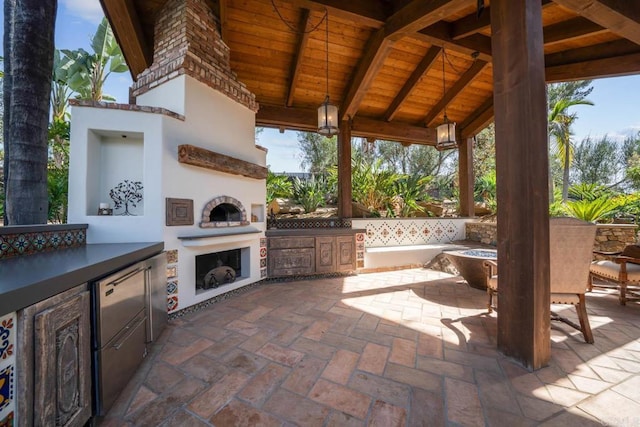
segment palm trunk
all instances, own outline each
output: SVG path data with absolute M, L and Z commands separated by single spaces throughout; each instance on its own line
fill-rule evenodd
M 47 223 L 47 139 L 54 46 L 54 33 L 57 4 L 57 0 L 21 0 L 15 2 L 13 13 L 9 19 L 13 27 L 8 39 L 8 44 L 10 55 L 10 103 L 7 107 L 10 111 L 5 147 L 9 147 L 5 168 L 7 173 L 5 209 L 9 225 L 42 224 Z
M 4 35 L 3 39 L 4 55 L 3 102 L 4 107 L 3 116 L 3 146 L 4 150 L 3 169 L 3 194 L 5 202 L 5 206 L 3 218 L 3 224 L 8 226 L 8 221 L 6 211 L 6 193 L 8 174 L 8 161 L 10 149 L 10 145 L 5 142 L 9 140 L 9 128 L 11 108 L 11 59 L 12 58 L 10 41 L 13 34 L 13 16 L 15 8 L 16 0 L 5 0 L 4 7 Z
M 567 145 L 565 148 L 565 153 L 563 173 L 563 178 L 562 199 L 565 203 L 568 199 L 569 176 L 570 162 L 569 149 L 571 148 Z

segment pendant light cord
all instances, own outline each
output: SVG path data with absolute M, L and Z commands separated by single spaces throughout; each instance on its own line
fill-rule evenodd
M 446 94 L 445 73 L 445 63 L 446 53 L 444 48 L 443 46 L 442 53 L 443 54 L 442 61 L 442 68 L 443 94 L 443 98 L 444 100 Z M 445 103 L 444 110 L 444 121 L 447 122 L 448 120 L 446 111 L 446 107 L 447 105 Z
M 328 10 L 327 10 L 324 18 L 326 25 L 326 35 L 325 39 L 326 55 L 326 91 L 327 101 L 329 98 L 329 27 Z
M 321 20 L 314 26 L 310 29 L 301 31 L 285 19 L 282 15 L 280 11 L 275 4 L 274 0 L 271 0 L 272 7 L 273 7 L 276 13 L 282 22 L 293 32 L 299 34 L 304 34 L 311 33 L 317 30 L 322 24 L 325 19 L 328 19 L 328 11 L 325 11 L 325 13 Z

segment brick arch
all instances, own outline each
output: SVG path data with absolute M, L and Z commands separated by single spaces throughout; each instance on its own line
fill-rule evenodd
M 211 228 L 222 227 L 241 226 L 248 225 L 246 210 L 240 201 L 230 196 L 220 196 L 211 200 L 203 207 L 200 225 L 201 228 Z M 210 215 L 212 210 L 222 204 L 229 204 L 237 208 L 241 215 L 241 219 L 238 221 L 210 221 Z

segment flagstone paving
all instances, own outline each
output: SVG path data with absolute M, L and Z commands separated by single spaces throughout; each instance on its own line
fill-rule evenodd
M 615 295 L 601 291 L 587 294 L 587 306 L 596 344 L 585 344 L 580 333 L 563 324 L 552 324 L 552 357 L 549 366 L 532 373 L 500 354 L 496 348 L 497 314 L 486 314 L 486 293 L 469 287 L 457 277 L 424 269 L 413 269 L 348 277 L 265 284 L 191 314 L 172 320 L 101 425 L 180 426 L 485 426 L 542 425 L 547 426 L 640 425 L 640 305 L 619 306 Z M 554 308 L 577 321 L 573 308 L 561 306 Z

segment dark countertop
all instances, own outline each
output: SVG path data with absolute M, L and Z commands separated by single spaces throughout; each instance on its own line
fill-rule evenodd
M 10 312 L 16 311 L 81 284 L 107 275 L 136 262 L 150 257 L 161 252 L 164 248 L 164 243 L 136 243 L 90 244 L 86 246 L 11 258 L 0 261 L 0 316 Z
M 359 233 L 366 233 L 366 229 L 348 228 L 318 228 L 296 229 L 273 229 L 267 229 L 265 233 L 266 237 L 307 236 L 341 235 L 349 235 Z

